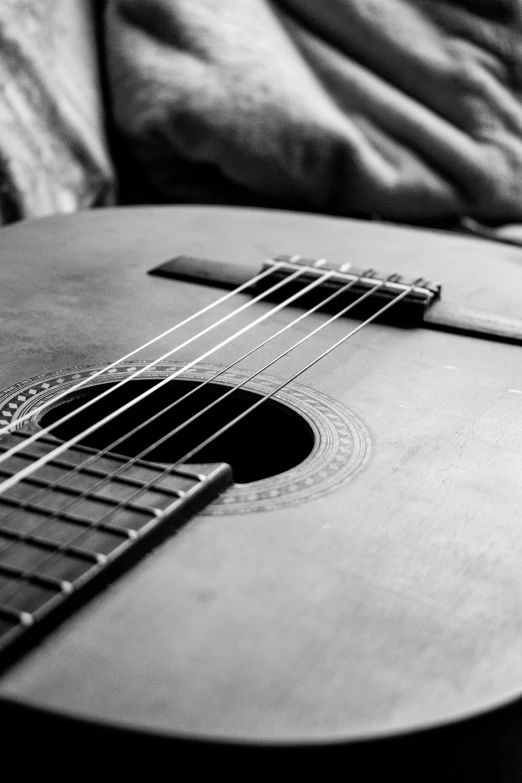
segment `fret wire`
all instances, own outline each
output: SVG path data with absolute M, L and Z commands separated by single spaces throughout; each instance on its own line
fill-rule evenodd
M 54 486 L 63 489 L 61 482 L 68 479 L 74 475 L 82 472 L 84 468 L 101 456 L 105 455 L 126 439 L 179 403 L 208 383 L 216 377 L 229 369 L 291 327 L 351 288 L 358 282 L 360 278 L 356 277 L 340 289 L 334 292 L 310 309 L 299 316 L 258 345 L 217 373 L 210 379 L 194 389 L 159 412 L 137 427 L 132 431 L 95 454 L 83 464 L 48 485 L 46 491 Z M 59 510 L 62 512 L 82 497 L 86 497 L 100 486 L 117 477 L 119 472 L 127 469 L 158 445 L 174 433 L 168 433 L 166 437 L 155 442 L 152 446 L 147 448 L 137 456 L 125 462 L 117 469 L 106 475 L 88 491 L 80 492 L 78 496 Z M 312 282 L 291 299 L 298 298 L 306 294 L 324 282 L 324 276 Z M 139 486 L 133 494 L 127 499 L 128 501 L 150 487 L 158 481 L 158 477 L 154 476 L 144 485 Z M 45 491 L 32 496 L 29 500 L 20 502 L 27 507 L 38 497 L 43 496 Z M 34 532 L 49 521 L 45 519 L 31 530 Z M 354 306 L 361 300 L 359 299 L 349 307 Z M 380 287 L 384 284 L 379 283 L 374 288 Z M 169 470 L 163 471 L 163 475 L 168 474 Z M 105 517 L 113 513 L 112 509 Z
M 57 544 L 48 540 L 28 534 L 24 536 L 29 542 L 50 550 L 50 554 L 34 565 L 24 571 L 20 570 L 16 578 L 2 588 L 4 595 L 1 600 L 14 598 L 21 590 L 19 583 L 20 578 L 30 579 L 34 577 L 41 577 L 39 569 L 44 568 L 58 556 L 71 554 L 84 560 L 89 560 L 92 564 L 91 568 L 77 576 L 73 580 L 74 586 L 78 586 L 89 575 L 93 568 L 99 568 L 106 564 L 123 547 L 128 546 L 130 538 L 135 536 L 121 536 L 123 540 L 106 555 L 89 551 L 72 545 L 75 540 L 86 531 L 82 531 L 71 539 L 61 544 Z M 149 522 L 139 530 L 142 534 L 147 527 L 151 527 L 164 512 L 138 507 L 140 512 L 149 511 L 156 511 L 156 514 L 149 513 Z M 11 568 L 10 564 L 0 563 L 0 571 Z M 13 546 L 19 538 L 21 534 L 13 533 Z M 58 518 L 60 513 L 52 513 L 49 518 Z M 0 552 L 0 557 L 10 548 L 9 546 Z M 94 523 L 93 527 L 98 528 L 98 524 Z M 124 507 L 124 504 L 117 504 L 120 506 Z M 168 508 L 172 509 L 173 503 Z M 42 578 L 48 578 L 44 574 Z M 70 583 L 63 581 L 63 584 Z
M 92 455 L 95 451 L 95 456 L 99 456 L 99 452 L 94 448 L 75 443 L 74 448 L 74 452 L 81 452 L 88 455 Z M 108 456 L 111 461 L 116 462 L 127 463 L 127 457 L 116 453 L 110 453 Z M 56 440 L 54 436 L 46 437 L 45 436 L 40 439 L 42 443 L 52 446 L 56 445 Z M 184 466 L 180 466 L 175 470 L 192 478 L 194 472 L 190 469 Z M 47 464 L 59 464 L 64 466 L 70 468 L 71 464 L 65 460 L 53 459 Z M 151 463 L 150 461 L 139 460 L 136 458 L 137 465 L 146 469 L 150 469 Z M 84 473 L 89 473 L 105 475 L 104 470 L 92 468 L 87 468 Z M 139 482 L 139 479 L 121 478 L 119 480 L 131 483 Z M 28 437 L 21 433 L 12 433 L 13 436 Z M 82 472 L 85 463 L 80 463 L 77 467 L 81 468 Z
M 263 279 L 276 271 L 285 264 L 277 263 L 276 265 L 254 276 L 249 280 L 170 328 L 102 369 L 85 378 L 71 388 L 65 390 L 54 398 L 54 403 L 81 388 L 86 384 L 140 352 L 187 324 L 196 318 L 208 312 L 212 309 L 237 295 L 246 289 L 255 285 Z M 10 431 L 13 426 L 17 426 L 45 410 L 46 403 L 34 410 L 32 410 L 6 425 L 0 428 L 0 437 Z
M 26 542 L 33 543 L 39 547 L 50 551 L 54 554 L 58 552 L 70 553 L 94 563 L 98 563 L 103 562 L 103 555 L 96 553 L 92 553 L 86 550 L 70 545 L 69 542 L 62 544 L 58 544 L 50 540 L 40 536 L 29 533 L 20 533 L 6 529 L 2 529 L 1 535 L 11 539 L 14 543 L 21 542 Z M 7 547 L 0 551 L 0 556 L 10 549 Z
M 200 356 L 158 383 L 153 387 L 106 416 L 101 421 L 97 422 L 58 447 L 52 452 L 26 468 L 20 471 L 14 476 L 0 483 L 0 494 L 73 445 L 120 414 L 131 408 L 143 399 L 191 367 L 200 362 L 266 319 L 285 306 L 283 302 Z M 152 367 L 230 318 L 264 298 L 303 274 L 309 267 L 302 267 L 293 274 L 279 282 L 259 295 L 200 332 L 195 336 L 191 338 L 129 376 L 125 379 L 76 409 L 72 411 L 42 430 L 29 437 L 25 443 L 11 448 L 10 452 L 0 454 L 0 463 L 50 431 L 62 424 Z M 334 272 L 328 272 L 325 276 L 330 277 Z
M 98 553 L 94 553 L 71 545 L 67 543 L 59 545 L 36 536 L 26 536 L 25 539 L 29 544 L 33 544 L 39 548 L 49 551 L 49 555 L 30 567 L 24 568 L 16 568 L 7 563 L 0 563 L 0 570 L 16 569 L 18 572 L 15 578 L 9 582 L 0 589 L 0 602 L 10 601 L 21 591 L 20 580 L 29 580 L 37 578 L 44 579 L 52 579 L 48 574 L 42 573 L 41 569 L 47 567 L 50 562 L 58 557 L 65 557 L 67 562 L 68 555 L 85 562 L 88 566 L 72 579 L 61 579 L 55 578 L 62 587 L 62 592 L 70 593 L 74 584 L 76 584 L 95 568 L 99 568 L 107 563 L 107 556 Z M 128 538 L 122 538 L 121 542 L 113 551 L 128 543 Z
M 131 464 L 125 464 L 108 475 L 102 471 L 98 471 L 101 480 L 88 489 L 83 490 L 62 484 L 64 479 L 83 475 L 82 465 L 55 480 L 44 479 L 33 475 L 19 483 L 24 486 L 33 485 L 40 487 L 43 491 L 31 496 L 27 499 L 16 499 L 17 506 L 22 508 L 28 503 L 34 503 L 36 497 L 47 494 L 49 489 L 58 489 L 65 494 L 73 496 L 73 502 L 83 498 L 103 501 L 107 500 L 106 496 L 96 494 L 96 488 L 105 484 L 107 480 L 115 480 L 115 483 L 119 483 L 131 485 L 138 489 L 143 488 L 143 483 L 137 480 L 131 481 L 123 481 L 117 474 L 117 470 L 126 470 Z M 156 489 L 158 493 L 173 497 L 183 497 L 183 491 L 160 487 Z M 5 470 L 0 469 L 0 475 L 13 475 Z M 0 497 L 0 501 L 7 499 L 5 495 Z
M 33 534 L 37 533 L 39 529 L 48 525 L 50 519 L 58 519 L 84 528 L 67 543 L 72 543 L 76 537 L 81 535 L 87 530 L 97 530 L 130 538 L 136 537 L 137 531 L 133 528 L 122 528 L 103 520 L 122 508 L 126 508 L 142 516 L 146 514 L 153 517 L 161 514 L 160 510 L 150 506 L 135 505 L 130 499 L 153 483 L 155 479 L 146 482 L 130 479 L 126 482 L 137 489 L 123 502 L 119 502 L 109 499 L 107 504 L 113 505 L 111 511 L 98 520 L 92 521 L 71 513 L 67 513 L 65 509 L 74 504 L 79 498 L 75 498 L 69 504 L 56 511 L 46 510 L 34 503 L 34 495 L 27 501 L 18 501 L 3 497 L 2 501 L 13 506 L 12 511 L 3 516 L 0 520 L 0 530 L 11 532 L 9 528 L 3 528 L 1 523 L 19 508 L 24 507 L 31 511 L 42 513 L 43 520 L 26 532 Z M 159 487 L 156 491 L 171 498 L 181 499 L 186 493 L 180 490 L 172 490 Z M 96 500 L 106 501 L 108 500 L 92 493 L 91 497 Z M 127 462 L 123 461 L 122 470 L 128 467 Z M 107 474 L 96 470 L 106 480 Z M 187 476 L 193 479 L 195 474 L 188 472 Z M 151 470 L 151 466 L 147 462 L 146 466 L 147 470 Z M 89 493 L 82 493 L 82 497 L 89 497 Z M 10 547 L 6 547 L 1 554 L 6 551 Z M 95 486 L 106 482 L 100 481 Z M 138 463 L 138 458 L 132 461 Z
M 93 529 L 99 529 L 103 532 L 118 534 L 123 534 L 131 539 L 137 531 L 131 528 L 124 528 L 114 525 L 109 522 L 94 521 L 90 521 L 78 515 L 63 511 L 51 511 L 34 504 L 34 508 L 27 508 L 28 511 L 33 511 L 33 513 L 39 513 L 44 517 L 42 521 L 25 532 L 32 532 L 37 533 L 40 528 L 45 525 L 52 519 L 56 519 L 76 525 L 85 525 L 86 528 Z M 144 515 L 152 512 L 146 507 L 134 505 L 128 510 Z M 11 513 L 9 511 L 8 514 L 0 518 L 0 530 L 11 530 L 11 528 L 4 528 L 2 524 L 3 520 L 7 519 Z M 17 510 L 18 506 L 13 502 L 13 512 Z M 3 501 L 8 499 L 1 498 Z
M 38 575 L 24 576 L 20 569 L 20 574 L 18 581 L 19 589 L 16 593 L 12 592 L 0 600 L 0 614 L 7 614 L 18 615 L 20 623 L 25 626 L 33 625 L 43 611 L 48 612 L 54 606 L 61 604 L 65 598 L 73 592 L 73 586 L 71 582 L 50 577 L 45 577 Z M 33 588 L 41 594 L 32 595 L 34 606 L 24 608 L 17 606 L 13 599 L 17 600 L 22 593 Z M 42 595 L 41 590 L 47 591 L 48 595 Z M 36 603 L 33 598 L 37 598 Z
M 52 516 L 60 517 L 67 521 L 78 523 L 85 518 L 70 512 L 63 510 L 69 506 L 64 506 L 64 509 L 54 510 L 40 506 L 30 500 L 26 501 L 19 501 L 5 496 L 0 498 L 1 504 L 5 503 L 13 507 L 13 511 L 22 508 L 37 513 L 48 514 Z M 115 511 L 124 508 L 134 512 L 144 512 L 157 515 L 160 511 L 154 507 L 139 506 L 131 501 L 127 502 L 127 500 L 119 502 L 113 499 L 102 497 L 95 497 L 96 501 L 100 503 L 100 505 L 111 506 L 109 513 L 111 514 Z M 79 499 L 75 497 L 73 503 Z
M 93 498 L 112 506 L 111 510 L 100 519 L 92 521 L 64 511 L 65 507 L 56 511 L 48 511 L 40 523 L 26 532 L 26 539 L 32 538 L 38 543 L 44 543 L 41 538 L 37 538 L 33 535 L 37 530 L 45 526 L 53 519 L 63 520 L 84 528 L 61 545 L 57 545 L 49 542 L 53 550 L 52 554 L 34 567 L 42 567 L 60 551 L 68 549 L 79 554 L 86 551 L 76 549 L 71 546 L 79 537 L 84 536 L 89 529 L 114 534 L 125 540 L 137 536 L 137 530 L 118 527 L 105 520 L 119 510 L 128 509 L 138 514 L 142 517 L 146 515 L 151 519 L 159 517 L 164 512 L 151 506 L 137 505 L 130 499 L 154 481 L 145 482 L 132 479 L 132 485 L 137 487 L 136 491 L 127 499 L 119 502 L 115 500 L 93 495 Z M 159 488 L 159 492 L 169 498 L 175 498 L 178 502 L 188 493 L 184 491 Z M 194 481 L 197 475 L 191 470 L 178 470 L 179 473 Z M 24 501 L 24 505 L 36 511 L 43 511 L 39 506 L 28 501 Z M 12 504 L 14 512 L 20 503 L 8 498 L 2 498 L 3 501 Z M 5 532 L 13 538 L 13 546 L 16 542 L 13 531 L 6 528 Z M 150 471 L 154 468 L 148 463 L 143 463 L 147 470 Z M 127 461 L 121 459 L 123 468 L 128 468 Z M 74 498 L 66 507 L 75 503 L 79 498 Z M 0 556 L 10 548 L 9 546 L 0 552 Z M 142 461 L 137 459 L 133 461 L 139 465 Z M 21 538 L 20 534 L 15 534 L 17 539 Z M 138 529 L 143 530 L 145 526 L 141 525 Z M 107 478 L 106 474 L 102 473 L 103 477 Z M 173 507 L 171 502 L 168 507 Z M 103 482 L 97 482 L 97 486 Z
M 90 530 L 105 532 L 119 536 L 122 540 L 122 544 L 138 535 L 138 531 L 134 529 L 116 527 L 107 522 L 86 520 L 81 516 L 59 512 L 49 512 L 40 523 L 29 531 L 26 531 L 26 535 L 18 533 L 9 529 L 2 529 L 2 533 L 12 539 L 12 543 L 0 551 L 0 558 L 10 551 L 20 539 L 34 540 L 36 544 L 41 544 L 46 548 L 53 548 L 52 554 L 44 558 L 34 568 L 43 567 L 52 557 L 68 548 L 76 554 L 85 554 L 86 550 L 75 550 L 70 546 L 76 539 Z M 51 519 L 61 520 L 80 527 L 84 528 L 62 545 L 51 542 L 47 543 L 34 535 L 38 529 L 48 524 Z M 129 504 L 133 510 L 141 515 L 149 517 L 149 522 L 145 524 L 150 524 L 150 518 L 157 518 L 159 511 Z M 90 558 L 94 557 L 96 562 L 101 562 L 94 553 L 87 552 Z M 0 559 L 0 570 L 8 565 Z M 29 577 L 34 570 L 26 569 L 25 575 Z M 10 585 L 5 585 L 3 589 L 7 589 Z M 36 510 L 42 511 L 37 505 Z M 102 561 L 105 556 L 101 555 Z
M 26 626 L 31 625 L 34 621 L 32 613 L 21 611 L 23 610 L 18 610 L 7 605 L 0 604 L 0 614 L 17 620 L 19 624 Z
M 70 595 L 73 590 L 73 583 L 67 580 L 61 580 L 55 577 L 34 573 L 27 573 L 22 569 L 11 566 L 0 565 L 0 572 L 10 573 L 11 582 L 5 587 L 9 588 L 0 600 L 0 611 L 17 613 L 26 615 L 24 625 L 31 625 L 43 607 L 50 608 L 49 604 L 60 604 L 66 596 Z M 29 612 L 16 608 L 12 602 L 23 590 L 32 585 L 51 591 L 53 595 L 49 596 Z M 89 568 L 86 574 L 93 569 Z M 29 615 L 31 621 L 27 622 Z M 12 589 L 13 585 L 17 589 Z
M 66 468 L 70 471 L 60 478 L 62 480 L 71 476 L 84 473 L 96 477 L 104 478 L 111 477 L 113 473 L 108 474 L 101 469 L 95 468 L 89 466 L 89 460 L 76 466 L 71 470 L 71 464 L 64 460 L 57 458 L 48 462 L 49 465 Z M 136 487 L 143 486 L 143 482 L 138 479 L 120 475 L 118 475 L 116 482 Z M 92 456 L 93 449 L 89 447 L 84 447 L 76 443 L 73 450 L 82 452 L 92 457 L 92 462 L 101 456 L 102 452 L 97 452 Z M 130 463 L 126 458 L 116 454 L 109 454 L 111 460 L 121 462 L 123 468 L 129 467 Z M 146 462 L 136 457 L 132 459 L 132 464 L 141 467 L 143 462 L 143 467 L 150 470 L 150 462 Z M 178 472 L 186 474 L 188 477 L 192 476 L 191 472 L 183 469 L 183 465 L 175 469 Z M 54 446 L 56 443 L 49 438 L 42 437 L 41 442 Z M 20 454 L 24 459 L 33 458 L 30 452 L 27 454 Z M 0 468 L 0 474 L 13 475 L 6 470 Z M 29 477 L 24 481 L 36 481 L 36 476 Z M 175 491 L 161 488 L 161 492 L 172 493 Z M 27 437 L 19 433 L 13 433 L 22 437 Z M 49 487 L 53 487 L 53 482 L 49 482 Z M 37 480 L 44 481 L 42 478 Z
M 75 500 L 85 497 L 86 498 L 95 497 L 93 498 L 98 499 L 96 495 L 92 495 L 92 490 L 82 490 L 62 484 L 63 476 L 52 481 L 33 475 L 19 482 L 23 486 L 35 486 L 45 491 L 41 493 L 38 492 L 26 499 L 14 499 L 3 496 L 0 496 L 0 501 L 7 499 L 15 500 L 17 509 L 26 507 L 28 503 L 34 504 L 35 497 L 41 494 L 44 496 L 49 488 L 58 489 L 65 494 L 71 496 Z M 5 470 L 0 469 L 0 475 L 11 476 L 12 474 Z M 82 475 L 79 471 L 77 475 Z
M 26 575 L 23 569 L 10 565 L 4 563 L 0 563 L 0 573 L 4 573 L 13 578 L 30 582 L 40 583 L 44 587 L 56 588 L 60 592 L 69 592 L 70 588 L 65 580 L 59 580 L 58 578 L 46 575 L 34 573 Z
M 69 468 L 69 472 L 52 481 L 32 475 L 19 483 L 24 484 L 34 484 L 45 490 L 42 494 L 51 489 L 59 488 L 71 495 L 73 494 L 81 497 L 84 490 L 76 489 L 73 487 L 67 487 L 60 483 L 65 479 L 85 473 L 94 477 L 102 479 L 102 484 L 104 479 L 110 479 L 114 478 L 118 484 L 122 484 L 139 489 L 143 486 L 143 482 L 138 479 L 132 479 L 125 476 L 116 475 L 118 470 L 124 470 L 129 467 L 129 464 L 125 463 L 113 472 L 108 474 L 102 470 L 88 469 L 84 470 L 82 464 L 71 470 L 71 466 L 64 462 L 58 465 L 59 460 L 52 460 L 48 465 L 57 465 L 60 467 Z M 158 487 L 158 492 L 164 495 L 174 495 L 179 494 L 180 490 L 168 489 L 165 487 Z M 0 476 L 11 476 L 12 474 L 5 470 L 0 470 Z M 28 498 L 32 503 L 41 493 L 38 492 Z M 87 492 L 93 492 L 100 482 L 96 482 Z M 26 500 L 18 500 L 19 504 L 23 506 Z M 0 496 L 2 500 L 6 496 Z M 101 456 L 101 452 L 100 454 L 95 457 Z
M 11 582 L 6 584 L 0 591 L 0 597 L 4 592 L 4 598 L 13 598 L 18 593 L 19 581 L 22 577 L 29 580 L 33 578 L 53 579 L 37 570 L 47 566 L 57 556 L 70 554 L 92 563 L 91 568 L 74 578 L 74 584 L 78 584 L 93 567 L 102 567 L 108 560 L 108 556 L 76 547 L 72 544 L 81 535 L 90 530 L 98 530 L 103 527 L 110 527 L 108 523 L 89 522 L 82 519 L 81 524 L 85 528 L 71 539 L 60 544 L 32 535 L 30 531 L 26 536 L 10 531 L 2 531 L 3 535 L 11 533 L 12 543 L 0 551 L 0 558 L 22 537 L 42 548 L 50 550 L 50 554 L 28 569 L 19 569 L 0 560 L 0 571 L 14 571 Z M 129 544 L 129 540 L 137 537 L 139 531 L 117 528 L 109 532 L 118 534 L 122 541 L 110 551 L 111 558 L 121 547 Z M 144 507 L 137 507 L 140 514 L 148 516 L 148 522 L 140 528 L 142 533 L 146 528 L 151 526 L 161 513 L 153 513 Z M 43 522 L 47 523 L 50 519 L 59 519 L 63 516 L 66 521 L 79 522 L 71 515 L 62 515 L 53 511 Z M 63 584 L 67 584 L 69 580 L 59 580 Z

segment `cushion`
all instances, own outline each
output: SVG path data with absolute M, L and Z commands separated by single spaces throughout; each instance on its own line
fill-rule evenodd
M 522 220 L 522 0 L 263 0 L 108 0 L 107 23 L 108 61 L 114 117 L 121 137 L 158 200 L 270 205 L 343 215 L 369 215 L 409 222 L 453 221 L 464 215 L 492 224 Z

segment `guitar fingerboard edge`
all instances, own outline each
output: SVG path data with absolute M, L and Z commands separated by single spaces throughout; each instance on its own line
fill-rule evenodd
M 32 476 L 0 496 L 0 669 L 10 665 L 23 651 L 71 613 L 78 606 L 149 552 L 164 539 L 174 533 L 232 483 L 231 468 L 225 464 L 171 467 L 167 471 L 164 465 L 135 461 L 126 469 L 127 458 L 111 453 L 96 461 L 91 449 L 75 446 Z M 20 470 L 20 465 L 40 458 L 42 454 L 56 446 L 55 439 L 41 437 L 36 444 L 0 463 L 0 481 Z M 0 454 L 27 437 L 26 433 L 14 432 L 0 440 Z M 89 468 L 82 468 L 81 463 L 90 457 Z

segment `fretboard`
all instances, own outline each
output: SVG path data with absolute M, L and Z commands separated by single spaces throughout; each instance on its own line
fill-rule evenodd
M 165 466 L 109 454 L 98 456 L 90 449 L 75 445 L 0 495 L 0 664 L 5 664 L 69 612 L 81 600 L 140 558 L 162 539 L 176 531 L 192 516 L 210 502 L 232 482 L 231 471 L 227 465 L 185 466 L 165 470 Z M 0 464 L 0 481 L 17 473 L 55 448 L 58 442 L 51 437 L 42 437 Z M 0 440 L 0 453 L 4 453 L 28 437 L 25 433 L 17 431 Z

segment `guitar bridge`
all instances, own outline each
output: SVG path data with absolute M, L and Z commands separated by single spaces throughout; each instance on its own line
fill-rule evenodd
M 421 326 L 427 309 L 440 297 L 441 285 L 422 278 L 411 278 L 397 274 L 382 273 L 372 269 L 360 268 L 347 263 L 336 265 L 322 259 L 317 260 L 298 256 L 280 255 L 265 262 L 260 272 L 272 272 L 245 289 L 251 293 L 267 291 L 283 279 L 290 276 L 301 268 L 302 273 L 276 292 L 269 293 L 267 297 L 280 302 L 302 289 L 327 272 L 331 273 L 314 291 L 303 295 L 296 303 L 297 307 L 304 308 L 316 305 L 323 299 L 328 299 L 329 295 L 351 283 L 351 287 L 320 309 L 337 312 L 366 293 L 373 291 L 362 303 L 350 309 L 349 317 L 364 320 L 407 289 L 407 295 L 378 320 L 403 326 Z M 149 274 L 226 288 L 245 287 L 252 278 L 252 269 L 246 266 L 202 258 L 180 255 L 150 270 Z
M 315 260 L 298 256 L 280 255 L 264 263 L 263 270 L 273 269 L 272 274 L 257 284 L 256 289 L 263 290 L 273 285 L 275 281 L 291 276 L 298 268 L 303 268 L 303 273 L 289 282 L 285 289 L 284 297 L 307 286 L 327 273 L 331 273 L 321 284 L 298 300 L 300 306 L 306 307 L 315 305 L 328 294 L 345 289 L 330 303 L 321 308 L 327 311 L 338 311 L 352 303 L 356 303 L 365 293 L 370 293 L 361 304 L 357 303 L 350 311 L 350 317 L 363 320 L 399 295 L 407 292 L 406 296 L 394 307 L 389 309 L 380 320 L 402 326 L 414 327 L 422 325 L 426 310 L 434 301 L 440 297 L 441 285 L 422 278 L 411 278 L 397 274 L 382 273 L 372 269 L 359 268 L 348 263 L 336 265 L 324 259 Z M 282 293 L 278 292 L 278 297 L 282 297 Z
M 277 279 L 288 277 L 300 267 L 304 268 L 302 275 L 285 286 L 285 295 L 297 291 L 327 271 L 333 272 L 312 294 L 305 294 L 299 301 L 299 306 L 304 306 L 310 302 L 315 306 L 321 299 L 318 289 L 339 289 L 353 281 L 351 288 L 335 299 L 335 307 L 337 311 L 375 287 L 374 292 L 363 303 L 350 309 L 350 317 L 364 320 L 380 309 L 374 305 L 384 304 L 411 287 L 407 294 L 397 305 L 390 308 L 380 320 L 400 326 L 427 328 L 520 345 L 522 344 L 522 320 L 459 305 L 441 301 L 441 285 L 422 278 L 415 279 L 396 274 L 383 273 L 346 264 L 335 265 L 323 259 L 317 260 L 284 255 L 265 262 L 264 271 L 274 270 L 269 276 L 247 288 L 252 276 L 251 266 L 183 255 L 179 255 L 150 270 L 148 274 L 208 285 L 234 289 L 239 286 L 244 290 L 268 290 Z M 323 309 L 333 310 L 331 303 Z M 276 296 L 284 298 L 281 289 Z M 378 282 L 383 284 L 377 289 Z

